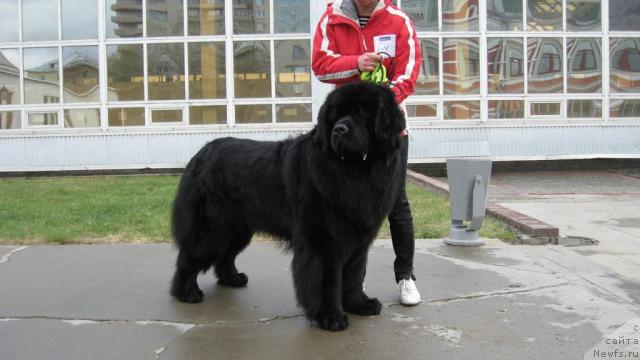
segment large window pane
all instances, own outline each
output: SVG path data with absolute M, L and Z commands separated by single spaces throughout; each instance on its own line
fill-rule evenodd
M 610 83 L 612 92 L 640 92 L 640 38 L 611 38 L 610 43 Z
M 145 112 L 144 108 L 110 108 L 108 111 L 108 120 L 109 126 L 115 127 L 132 126 L 145 126 Z
M 0 42 L 18 42 L 19 29 L 18 20 L 19 20 L 18 11 L 18 1 L 14 0 L 0 0 Z
M 182 36 L 184 33 L 183 10 L 183 1 L 167 0 L 153 0 L 147 2 L 147 6 L 146 10 L 147 14 L 147 37 L 153 37 L 176 36 Z
M 0 105 L 20 104 L 20 85 L 19 62 L 19 53 L 17 49 L 0 49 Z
M 13 129 L 19 129 L 23 126 L 21 124 L 20 111 L 0 111 L 0 130 Z
M 100 98 L 99 75 L 98 46 L 79 46 L 77 47 L 63 47 L 63 82 L 64 90 L 63 99 L 65 103 L 78 102 L 98 102 Z
M 311 104 L 277 104 L 276 107 L 276 122 L 280 123 L 295 122 L 312 122 Z
M 573 93 L 596 93 L 601 92 L 602 78 L 602 71 L 601 38 L 567 38 L 568 68 L 568 92 Z
M 412 20 L 417 31 L 438 31 L 438 0 L 402 0 L 402 9 L 410 18 Z
M 442 12 L 443 31 L 479 31 L 478 20 L 478 14 L 479 12 L 477 0 L 442 0 L 443 7 Z
M 495 94 L 500 93 L 522 93 L 524 90 L 524 62 L 523 39 L 519 38 L 488 38 L 487 45 L 488 56 L 487 57 L 488 64 L 487 68 L 489 93 Z
M 562 0 L 527 0 L 527 29 L 530 31 L 562 31 Z
M 62 40 L 85 39 L 98 39 L 97 0 L 62 0 Z
M 523 119 L 525 106 L 523 100 L 488 100 L 488 119 Z
M 266 123 L 272 123 L 272 118 L 271 105 L 236 105 L 235 110 L 236 123 L 239 124 Z
M 270 29 L 269 22 L 269 0 L 259 0 L 249 1 L 246 0 L 242 1 L 233 1 L 233 30 L 234 34 L 256 34 L 269 33 Z
M 609 27 L 611 31 L 640 31 L 640 2 L 636 0 L 609 0 Z
M 477 38 L 445 38 L 443 41 L 443 60 L 444 82 L 445 94 L 479 94 L 480 80 L 479 47 Z
M 567 118 L 602 118 L 602 100 L 568 100 L 567 111 Z
M 418 77 L 415 86 L 415 95 L 440 95 L 439 74 L 439 50 L 438 39 L 420 39 L 421 50 L 423 58 Z
M 563 59 L 562 40 L 558 38 L 528 38 L 528 89 L 529 93 L 559 93 L 563 92 L 563 70 L 562 65 Z
M 190 106 L 189 124 L 194 125 L 227 124 L 227 110 L 226 106 Z
M 58 48 L 28 48 L 23 50 L 24 66 L 24 97 L 26 105 L 27 104 L 60 103 L 59 80 L 59 69 Z
M 100 127 L 100 113 L 99 109 L 68 109 L 64 111 L 64 119 L 66 128 L 79 128 L 96 127 Z
M 487 0 L 487 26 L 488 30 L 502 31 L 507 30 L 521 31 L 523 27 L 523 14 L 522 1 L 510 0 Z
M 311 61 L 310 50 L 310 45 L 308 40 L 287 40 L 285 41 L 275 41 L 275 67 L 276 85 L 275 83 L 276 96 L 281 97 L 307 97 L 311 96 L 311 72 L 310 65 Z
M 620 99 L 618 100 L 611 100 L 610 105 L 610 117 L 615 118 L 625 118 L 629 117 L 634 118 L 640 118 L 640 99 Z
M 58 125 L 58 112 L 32 112 L 27 114 L 28 126 L 53 126 Z
M 184 91 L 184 49 L 182 43 L 167 43 L 165 44 L 149 44 L 147 48 L 148 78 L 148 90 L 149 100 L 177 100 L 185 98 Z
M 465 120 L 480 119 L 480 101 L 445 101 L 443 105 L 444 117 L 445 120 Z
M 188 43 L 189 59 L 189 95 L 191 99 L 205 99 L 226 98 L 226 83 L 225 70 L 226 66 L 225 45 L 222 41 L 215 43 Z
M 143 48 L 141 44 L 124 44 L 120 45 L 107 45 L 107 67 L 108 97 L 109 101 L 132 101 L 144 99 Z
M 602 31 L 601 20 L 601 0 L 579 0 L 581 1 L 568 0 L 566 9 L 567 13 L 567 31 Z
M 188 0 L 188 35 L 224 35 L 224 0 Z
M 235 96 L 244 98 L 251 97 L 271 97 L 270 72 L 270 50 L 268 41 L 239 41 L 234 43 L 234 72 Z
M 310 9 L 308 0 L 274 0 L 274 29 L 276 33 L 309 33 L 310 19 L 309 20 Z
M 118 38 L 141 37 L 143 34 L 142 22 L 143 24 L 142 7 L 142 0 L 106 0 L 106 34 L 108 38 Z
M 58 0 L 22 0 L 23 39 L 23 41 L 37 41 L 58 40 Z

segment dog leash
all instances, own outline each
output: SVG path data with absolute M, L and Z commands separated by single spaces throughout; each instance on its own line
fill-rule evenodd
M 362 72 L 360 77 L 362 81 L 366 81 L 371 82 L 377 85 L 391 85 L 391 82 L 387 76 L 387 69 L 381 62 L 377 63 L 375 67 L 372 71 L 366 71 Z M 395 64 L 392 57 L 388 53 L 384 52 L 380 52 L 376 55 L 385 55 L 389 58 L 391 62 L 389 74 L 392 79 L 395 71 Z

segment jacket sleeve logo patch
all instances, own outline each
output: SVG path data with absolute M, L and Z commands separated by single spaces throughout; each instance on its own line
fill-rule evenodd
M 374 49 L 376 53 L 386 53 L 391 57 L 395 57 L 396 47 L 396 36 L 397 35 L 393 34 L 386 35 L 374 36 Z

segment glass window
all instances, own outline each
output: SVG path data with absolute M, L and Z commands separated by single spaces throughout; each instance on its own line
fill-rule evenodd
M 53 126 L 58 125 L 58 112 L 29 112 L 28 115 L 28 126 Z
M 22 0 L 23 39 L 23 41 L 39 41 L 58 40 L 58 0 Z
M 610 117 L 615 118 L 625 118 L 629 117 L 636 118 L 640 117 L 640 99 L 624 99 L 614 100 L 612 99 L 610 103 Z
M 65 109 L 64 112 L 64 120 L 66 128 L 79 128 L 100 127 L 100 113 L 99 109 Z
M 224 42 L 208 43 L 188 43 L 189 59 L 189 95 L 191 99 L 205 99 L 226 98 L 226 79 L 225 75 L 226 63 L 225 46 Z
M 480 101 L 474 101 L 444 101 L 443 107 L 444 115 L 444 120 L 469 120 L 480 119 Z
M 480 81 L 479 42 L 477 38 L 445 38 L 443 41 L 443 58 L 444 88 L 444 94 L 478 94 L 480 89 Z
M 142 37 L 143 33 L 142 22 L 143 24 L 142 7 L 142 0 L 106 0 L 106 34 L 108 38 L 119 38 Z
M 239 124 L 264 123 L 272 123 L 272 118 L 271 105 L 236 105 L 235 110 L 236 123 Z
M 286 40 L 284 41 L 275 41 L 275 70 L 276 82 L 275 86 L 276 96 L 281 97 L 311 97 L 311 67 L 310 45 L 308 40 Z
M 632 1 L 626 0 L 609 0 L 609 27 L 611 31 L 640 31 L 640 2 L 633 0 Z
M 573 93 L 599 93 L 601 90 L 602 76 L 601 74 L 602 70 L 601 65 L 602 61 L 601 50 L 601 38 L 567 38 L 568 68 L 568 92 Z
M 27 48 L 23 50 L 24 66 L 24 98 L 26 104 L 33 104 L 56 103 L 60 103 L 59 80 L 59 69 L 58 48 L 53 47 L 51 48 Z
M 562 0 L 527 0 L 527 29 L 530 31 L 562 31 Z
M 528 89 L 529 93 L 559 93 L 563 92 L 562 47 L 562 40 L 558 38 L 528 38 Z
M 407 110 L 407 115 L 409 118 L 437 118 L 437 104 L 433 103 L 423 104 L 408 105 L 406 106 Z M 416 119 L 414 120 L 420 120 Z M 414 119 L 409 119 L 412 120 Z
M 264 97 L 271 97 L 271 89 L 270 76 L 271 72 L 270 65 L 270 50 L 268 41 L 238 41 L 234 43 L 234 74 L 235 96 L 241 98 Z
M 438 31 L 438 0 L 402 0 L 402 10 L 407 14 L 414 24 L 416 31 Z
M 488 30 L 501 31 L 509 30 L 514 31 L 521 31 L 523 28 L 523 14 L 522 1 L 508 0 L 487 0 L 487 26 Z
M 63 99 L 65 103 L 78 102 L 98 102 L 100 99 L 99 74 L 98 46 L 79 46 L 77 47 L 64 47 L 63 50 Z
M 479 31 L 478 12 L 479 14 L 478 4 L 477 0 L 442 0 L 443 7 L 442 10 L 442 27 L 443 31 Z
M 183 111 L 180 109 L 152 109 L 151 112 L 151 122 L 154 123 L 177 123 L 175 122 L 181 123 L 183 120 Z
M 439 70 L 439 65 L 440 59 L 438 39 L 420 39 L 420 42 L 423 59 L 415 86 L 415 95 L 440 95 Z
M 14 0 L 0 0 L 0 42 L 17 42 L 19 39 L 19 27 L 18 22 L 19 18 L 18 13 L 18 1 Z
M 602 31 L 601 20 L 601 0 L 579 0 L 581 1 L 568 0 L 566 6 L 567 16 L 567 31 Z
M 269 13 L 270 1 L 253 2 L 244 0 L 246 1 L 233 1 L 233 30 L 234 34 L 257 34 L 268 33 L 270 32 L 269 19 Z
M 0 111 L 0 130 L 13 129 L 19 129 L 23 126 L 21 124 L 20 111 Z
M 301 123 L 303 122 L 308 123 L 312 122 L 311 104 L 277 104 L 276 107 L 276 122 L 281 123 L 297 122 Z
M 149 1 L 146 8 L 147 16 L 146 20 L 147 32 L 148 37 L 181 36 L 184 34 L 183 9 L 183 1 Z
M 110 108 L 108 111 L 108 120 L 109 126 L 113 127 L 134 126 L 145 126 L 145 108 Z
M 310 4 L 308 0 L 274 0 L 274 24 L 276 33 L 309 33 L 310 19 L 309 20 L 310 10 Z
M 610 83 L 612 92 L 640 92 L 640 38 L 610 38 Z
M 147 51 L 148 75 L 148 90 L 149 100 L 177 100 L 185 98 L 184 90 L 184 48 L 182 43 L 163 43 L 161 44 L 148 44 Z
M 224 35 L 225 31 L 224 26 L 225 25 L 224 18 L 224 0 L 209 0 L 207 1 L 188 1 L 188 34 L 197 36 L 202 35 Z
M 98 39 L 97 0 L 62 0 L 62 40 L 85 39 Z
M 488 38 L 487 43 L 487 69 L 489 93 L 495 94 L 500 93 L 524 93 L 524 50 L 522 38 Z
M 140 44 L 123 44 L 121 45 L 109 45 L 106 47 L 107 51 L 107 65 L 108 97 L 109 101 L 132 101 L 144 99 L 143 46 Z
M 0 49 L 0 105 L 20 104 L 20 86 L 19 53 L 17 49 Z
M 602 100 L 568 100 L 567 110 L 567 114 L 568 118 L 602 118 Z
M 227 110 L 226 106 L 190 106 L 189 124 L 194 125 L 227 124 Z
M 561 107 L 559 102 L 535 102 L 530 104 L 530 116 L 549 116 L 560 115 Z
M 488 119 L 522 119 L 525 117 L 524 114 L 525 105 L 523 100 L 488 100 Z

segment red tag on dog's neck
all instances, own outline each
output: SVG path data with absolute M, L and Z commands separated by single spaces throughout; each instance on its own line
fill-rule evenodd
M 408 136 L 408 130 L 405 129 L 400 132 L 400 137 L 404 137 Z

